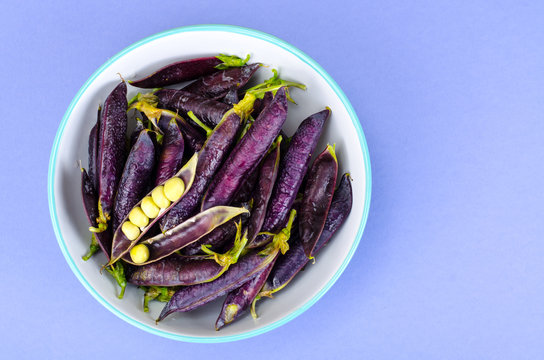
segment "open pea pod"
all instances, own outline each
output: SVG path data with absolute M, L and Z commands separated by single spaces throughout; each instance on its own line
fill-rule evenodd
M 127 216 L 119 223 L 123 224 L 117 228 L 113 237 L 111 256 L 108 266 L 116 262 L 135 245 L 139 242 L 151 227 L 176 204 L 181 200 L 191 187 L 195 176 L 198 159 L 198 155 L 194 154 L 189 160 L 174 176 L 156 187 L 134 206 Z M 176 198 L 169 198 L 165 196 L 164 190 L 167 183 L 174 183 L 176 178 L 181 179 L 185 188 L 180 194 L 176 194 Z
M 217 206 L 202 212 L 188 219 L 182 223 L 171 229 L 154 237 L 141 241 L 138 247 L 143 246 L 145 249 L 147 260 L 135 262 L 133 258 L 132 254 L 125 254 L 122 260 L 135 265 L 144 265 L 152 263 L 168 256 L 188 245 L 196 241 L 216 228 L 237 216 L 249 211 L 243 207 Z

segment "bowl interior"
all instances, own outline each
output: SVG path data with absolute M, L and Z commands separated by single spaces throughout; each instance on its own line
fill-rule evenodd
M 49 185 L 51 214 L 61 249 L 72 269 L 87 289 L 103 304 L 118 316 L 143 329 L 163 336 L 190 341 L 227 341 L 254 335 L 271 329 L 295 317 L 316 301 L 332 284 L 344 269 L 358 244 L 366 219 L 370 197 L 370 165 L 365 141 L 356 116 L 341 91 L 320 67 L 300 52 L 282 41 L 265 34 L 245 29 L 217 26 L 176 29 L 144 40 L 126 49 L 103 65 L 87 82 L 76 96 L 67 112 L 59 129 L 51 157 Z M 218 53 L 235 54 L 242 57 L 248 53 L 252 55 L 251 62 L 261 62 L 271 67 L 259 69 L 256 82 L 271 76 L 270 68 L 277 68 L 282 78 L 303 83 L 308 87 L 306 91 L 294 89 L 290 92 L 298 105 L 290 104 L 288 118 L 284 129 L 289 136 L 293 134 L 300 122 L 309 115 L 329 106 L 332 110 L 332 115 L 325 128 L 315 153 L 321 152 L 328 143 L 335 143 L 339 162 L 339 175 L 349 171 L 353 179 L 353 208 L 351 214 L 328 246 L 319 253 L 314 264 L 309 264 L 306 270 L 300 273 L 288 287 L 276 294 L 275 299 L 266 299 L 258 303 L 259 319 L 253 320 L 249 314 L 217 332 L 213 329 L 223 299 L 215 301 L 193 312 L 172 315 L 157 325 L 153 322 L 165 304 L 152 302 L 149 314 L 142 311 L 142 291 L 130 285 L 123 300 L 116 299 L 118 288 L 109 275 L 100 275 L 99 270 L 105 259 L 101 254 L 86 262 L 80 258 L 86 252 L 90 238 L 80 196 L 80 176 L 78 161 L 87 166 L 87 141 L 89 132 L 96 120 L 96 110 L 119 81 L 119 73 L 126 79 L 139 78 L 166 64 L 182 59 L 213 55 Z M 129 99 L 139 90 L 129 86 Z

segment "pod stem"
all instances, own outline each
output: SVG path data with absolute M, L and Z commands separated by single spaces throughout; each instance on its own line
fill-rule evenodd
M 263 99 L 265 93 L 271 91 L 275 95 L 278 90 L 282 87 L 286 87 L 286 96 L 289 101 L 295 104 L 297 103 L 290 97 L 289 91 L 289 87 L 296 87 L 306 91 L 306 86 L 303 84 L 290 81 L 283 80 L 279 77 L 277 69 L 272 69 L 273 75 L 270 79 L 266 80 L 262 83 L 255 86 L 247 90 L 246 93 L 251 93 L 257 98 Z
M 123 264 L 120 262 L 118 262 L 112 266 L 106 267 L 106 271 L 115 279 L 117 283 L 121 288 L 120 294 L 119 294 L 118 298 L 121 299 L 123 298 L 127 284 Z
M 259 254 L 264 255 L 268 255 L 280 251 L 283 255 L 289 250 L 289 246 L 288 241 L 290 237 L 291 233 L 291 229 L 296 215 L 296 210 L 292 209 L 290 213 L 289 219 L 287 224 L 285 228 L 284 228 L 279 232 L 273 236 L 272 242 L 263 249 Z
M 216 69 L 223 70 L 232 67 L 239 67 L 243 66 L 248 62 L 250 58 L 250 54 L 247 55 L 245 59 L 241 59 L 240 57 L 233 55 L 219 54 L 219 55 L 215 57 L 223 62 L 222 63 L 218 65 L 215 66 Z
M 192 120 L 200 127 L 206 132 L 206 135 L 208 138 L 213 131 L 213 130 L 202 122 L 192 111 L 188 111 L 187 114 L 188 117 Z
M 86 261 L 90 259 L 99 249 L 100 248 L 97 240 L 94 234 L 92 234 L 91 241 L 88 252 L 83 256 L 82 257 L 83 260 Z

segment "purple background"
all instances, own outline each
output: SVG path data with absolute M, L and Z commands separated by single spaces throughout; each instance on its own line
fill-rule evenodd
M 203 1 L 122 2 L 95 0 L 84 3 L 67 1 L 3 2 L 0 30 L 3 135 L 0 145 L 3 160 L 0 168 L 3 277 L 1 301 L 3 323 L 0 329 L 3 357 L 73 359 L 191 358 L 436 359 L 535 359 L 544 357 L 544 193 L 543 189 L 544 131 L 544 2 L 532 1 L 435 1 L 364 1 L 319 3 L 296 1 L 255 2 Z M 182 343 L 151 335 L 122 321 L 95 301 L 71 272 L 58 247 L 49 216 L 46 189 L 48 161 L 56 130 L 70 101 L 87 78 L 111 56 L 137 40 L 170 28 L 199 23 L 230 23 L 269 32 L 293 44 L 318 61 L 342 87 L 359 115 L 370 149 L 373 172 L 372 206 L 363 239 L 350 265 L 332 289 L 312 308 L 280 329 L 240 342 L 214 345 Z

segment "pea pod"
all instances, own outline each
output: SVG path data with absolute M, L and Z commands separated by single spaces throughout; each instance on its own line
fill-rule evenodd
M 215 324 L 216 331 L 232 322 L 244 313 L 248 309 L 249 309 L 252 303 L 262 288 L 275 262 L 272 262 L 256 276 L 251 280 L 248 281 L 238 288 L 228 293 L 228 294 L 224 302 L 219 316 Z
M 130 136 L 130 147 L 132 148 L 136 142 L 141 132 L 147 128 L 143 120 L 138 118 L 136 118 L 136 124 Z
M 237 204 L 246 203 L 250 201 L 252 197 L 253 191 L 257 182 L 259 175 L 259 169 L 257 166 L 253 171 L 249 173 L 237 192 L 234 196 L 232 200 L 232 204 Z
M 285 90 L 282 86 L 278 91 L 272 102 L 261 113 L 257 118 L 246 134 L 235 147 L 213 180 L 203 200 L 201 209 L 204 210 L 214 206 L 231 204 L 232 199 L 243 182 L 245 176 L 256 168 L 278 135 L 287 117 L 287 100 Z
M 278 173 L 280 156 L 280 152 L 282 137 L 279 136 L 273 149 L 265 158 L 259 170 L 259 176 L 257 185 L 254 192 L 252 212 L 248 224 L 248 237 L 250 244 L 255 239 L 263 224 L 266 213 L 266 211 Z
M 219 206 L 207 210 L 198 214 L 164 233 L 139 242 L 148 248 L 149 254 L 147 261 L 135 264 L 131 257 L 126 255 L 123 259 L 128 262 L 137 265 L 146 265 L 162 259 L 168 256 L 199 239 L 203 236 L 209 233 L 214 229 L 233 218 L 243 213 L 247 213 L 248 209 L 223 206 Z
M 92 180 L 85 169 L 81 168 L 81 191 L 85 212 L 90 226 L 93 232 L 93 238 L 94 242 L 91 243 L 89 253 L 84 256 L 84 261 L 91 257 L 96 250 L 96 244 L 101 249 L 109 260 L 109 256 L 111 247 L 112 239 L 111 229 L 107 229 L 104 224 L 100 225 L 97 220 L 99 217 L 98 206 L 97 208 L 98 201 L 96 192 Z
M 233 105 L 239 102 L 238 89 L 237 87 L 232 87 L 225 95 L 221 100 L 221 102 L 222 102 L 229 105 Z
M 127 88 L 125 82 L 121 82 L 110 94 L 104 103 L 101 115 L 99 127 L 98 178 L 99 178 L 98 201 L 98 208 L 100 216 L 100 222 L 106 224 L 111 218 L 116 190 L 122 174 L 125 158 L 125 138 L 127 130 Z
M 166 128 L 163 130 L 164 134 L 162 146 L 162 149 L 155 173 L 155 186 L 157 186 L 173 176 L 181 168 L 183 159 L 184 149 L 184 139 L 182 134 L 175 119 L 171 119 Z
M 235 264 L 230 267 L 222 276 L 211 282 L 180 288 L 173 296 L 163 309 L 157 321 L 158 322 L 174 312 L 186 312 L 197 308 L 239 287 L 259 274 L 271 263 L 275 260 L 280 252 L 285 253 L 290 245 L 286 244 L 289 239 L 293 216 L 292 216 L 288 226 L 277 234 L 274 238 L 271 244 L 261 251 L 254 250 L 245 255 Z
M 150 130 L 142 130 L 128 156 L 118 188 L 114 204 L 112 222 L 112 231 L 115 231 L 125 217 L 126 218 L 130 210 L 135 206 L 145 193 L 151 180 L 152 173 L 155 165 L 155 146 L 150 134 Z
M 312 154 L 317 144 L 325 122 L 328 118 L 330 114 L 330 109 L 328 108 L 310 116 L 301 123 L 296 132 L 291 139 L 288 150 L 281 161 L 278 177 L 267 210 L 266 216 L 261 231 L 266 232 L 274 232 L 285 224 L 290 209 L 291 209 L 303 179 L 307 171 Z M 266 235 L 259 235 L 252 243 L 249 247 L 258 247 L 270 241 L 270 236 Z
M 237 57 L 220 54 L 219 56 L 211 57 L 205 57 L 181 61 L 170 64 L 139 80 L 129 81 L 132 86 L 143 88 L 157 88 L 175 84 L 194 79 L 214 72 L 219 69 L 223 69 L 230 66 L 242 66 L 249 60 L 249 56 L 244 60 Z
M 169 110 L 156 108 L 157 103 L 153 96 L 141 95 L 137 99 L 137 101 L 132 103 L 128 110 L 135 109 L 143 113 L 155 127 L 159 132 L 164 133 L 167 129 L 171 120 L 175 119 L 179 128 L 192 151 L 199 151 L 206 139 L 202 133 L 186 121 L 183 117 L 176 113 Z
M 269 296 L 285 287 L 306 265 L 310 260 L 306 255 L 298 233 L 298 227 L 295 226 L 291 235 L 290 249 L 285 255 L 278 258 L 262 290 L 260 296 Z M 323 230 L 311 255 L 314 256 L 325 246 L 348 217 L 352 207 L 352 190 L 350 177 L 347 173 L 342 176 L 338 187 L 334 193 L 333 197 Z
M 338 164 L 336 154 L 333 146 L 328 145 L 324 151 L 317 157 L 308 173 L 308 177 L 299 213 L 299 221 L 300 235 L 306 256 L 311 258 L 311 254 L 322 232 L 327 216 L 335 188 L 338 168 Z
M 184 87 L 183 90 L 212 99 L 219 99 L 225 96 L 229 91 L 236 90 L 246 85 L 249 80 L 261 65 L 262 64 L 251 64 L 240 67 L 231 68 L 216 72 L 201 78 Z
M 92 181 L 95 190 L 97 191 L 99 187 L 98 172 L 98 158 L 99 150 L 98 141 L 100 117 L 101 112 L 101 108 L 99 105 L 97 113 L 97 119 L 96 123 L 91 130 L 89 135 L 88 148 L 88 167 L 89 171 L 88 174 Z
M 135 267 L 134 271 L 129 274 L 128 281 L 136 285 L 155 286 L 187 286 L 212 281 L 222 275 L 232 264 L 236 263 L 247 242 L 247 236 L 241 234 L 241 227 L 238 228 L 237 236 L 234 247 L 224 254 L 219 254 L 212 252 L 204 257 L 198 258 L 190 258 L 174 254 L 161 260 L 143 266 Z
M 194 183 L 190 190 L 186 195 L 177 205 L 172 208 L 161 223 L 161 228 L 163 232 L 174 227 L 195 214 L 202 197 L 209 183 L 219 167 L 228 153 L 241 126 L 242 118 L 232 111 L 224 115 L 224 119 L 218 124 L 203 146 L 198 155 L 198 161 Z
M 111 250 L 111 259 L 108 265 L 112 264 L 118 260 L 126 253 L 131 250 L 133 246 L 137 244 L 152 226 L 177 203 L 183 198 L 191 187 L 194 181 L 198 158 L 196 153 L 171 179 L 178 178 L 182 180 L 185 188 L 180 197 L 176 200 L 161 206 L 159 212 L 156 217 L 150 219 L 149 223 L 142 227 L 138 227 L 137 234 L 132 240 L 127 236 L 123 230 L 123 226 L 119 226 L 116 230 L 113 236 L 113 242 Z M 134 206 L 133 209 L 141 209 L 143 201 L 150 198 L 153 199 L 155 196 L 154 192 L 161 187 L 156 187 L 145 197 Z M 120 223 L 123 224 L 130 221 L 131 210 L 128 216 L 123 219 Z

